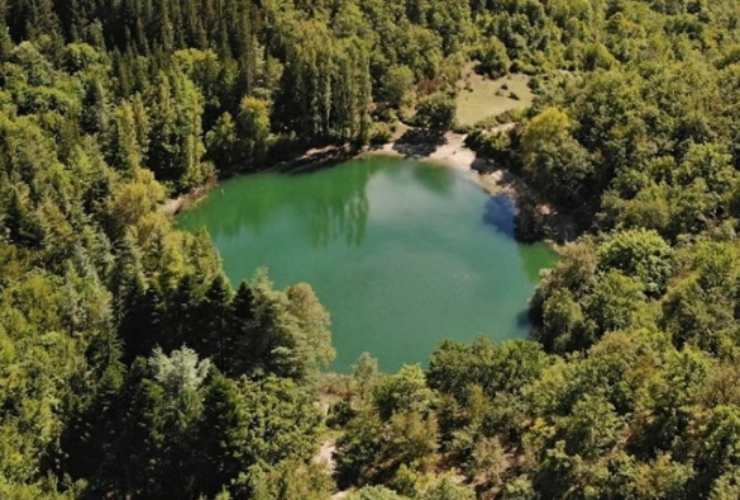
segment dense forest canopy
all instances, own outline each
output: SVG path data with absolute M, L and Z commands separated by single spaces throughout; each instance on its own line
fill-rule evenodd
M 740 5 L 734 0 L 0 0 L 0 495 L 4 498 L 184 498 L 325 499 L 339 488 L 354 488 L 353 499 L 581 498 L 734 499 L 740 496 L 740 96 Z M 321 374 L 333 357 L 329 315 L 307 283 L 276 290 L 265 273 L 232 288 L 207 234 L 181 233 L 158 207 L 161 202 L 223 176 L 256 169 L 313 145 L 382 142 L 398 118 L 430 130 L 454 127 L 453 99 L 462 69 L 472 59 L 487 76 L 527 73 L 537 97 L 530 110 L 506 117 L 517 124 L 504 135 L 484 122 L 468 131 L 467 144 L 523 178 L 539 196 L 576 218 L 580 237 L 564 247 L 560 264 L 544 276 L 532 301 L 533 341 L 441 345 L 425 370 L 411 365 L 394 374 L 380 374 L 372 357 L 361 357 L 351 377 Z M 522 202 L 518 228 L 523 237 L 542 237 L 541 215 Z M 326 435 L 336 436 L 335 473 L 312 459 Z

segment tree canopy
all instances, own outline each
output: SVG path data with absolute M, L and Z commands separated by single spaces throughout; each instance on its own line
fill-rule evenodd
M 342 487 L 353 499 L 734 499 L 740 497 L 740 225 L 740 16 L 737 0 L 269 0 L 66 0 L 0 0 L 0 498 L 325 499 Z M 161 204 L 231 174 L 258 170 L 313 146 L 363 144 L 403 119 L 438 136 L 454 126 L 459 75 L 468 61 L 489 77 L 526 73 L 537 98 L 528 110 L 507 115 L 506 129 L 483 122 L 468 136 L 468 144 L 527 183 L 529 195 L 552 213 L 570 215 L 575 230 L 556 267 L 542 276 L 529 307 L 533 338 L 496 344 L 483 338 L 467 345 L 445 341 L 425 366 L 406 366 L 394 374 L 380 373 L 371 355 L 361 357 L 353 375 L 326 374 L 333 358 L 330 316 L 308 283 L 278 289 L 263 271 L 245 283 L 230 283 L 208 234 L 178 231 Z M 519 224 L 536 223 L 548 214 L 531 210 L 521 197 Z M 330 448 L 331 467 L 315 458 Z

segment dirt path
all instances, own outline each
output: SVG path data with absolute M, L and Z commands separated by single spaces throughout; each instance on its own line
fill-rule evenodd
M 336 439 L 328 439 L 327 441 L 323 442 L 318 453 L 313 457 L 313 462 L 319 464 L 325 464 L 328 471 L 332 474 L 334 473 L 336 466 L 336 462 L 334 458 L 334 454 L 336 450 Z
M 333 475 L 336 469 L 336 461 L 334 457 L 334 454 L 336 450 L 336 439 L 332 438 L 323 442 L 317 454 L 312 459 L 313 463 L 325 465 L 329 473 Z M 331 496 L 331 500 L 341 500 L 347 497 L 352 490 L 344 490 L 336 492 Z

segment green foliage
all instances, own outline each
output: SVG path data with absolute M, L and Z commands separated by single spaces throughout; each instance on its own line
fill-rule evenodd
M 655 231 L 643 230 L 632 230 L 613 234 L 606 242 L 599 246 L 598 250 L 600 265 L 603 269 L 613 268 L 640 279 L 646 292 L 652 295 L 661 295 L 665 290 L 668 280 L 672 274 L 672 249 Z
M 423 413 L 427 413 L 431 404 L 432 394 L 426 386 L 425 375 L 418 365 L 407 366 L 401 368 L 399 372 L 384 379 L 375 386 L 373 396 L 374 404 L 382 419 L 386 420 L 394 414 L 412 411 Z
M 387 481 L 394 477 L 399 468 L 404 465 L 412 470 L 424 471 L 428 469 L 434 460 L 434 453 L 437 448 L 437 425 L 433 415 L 423 415 L 415 411 L 393 414 L 387 421 L 383 421 L 374 413 L 362 412 L 348 423 L 345 433 L 337 443 L 337 472 L 340 485 L 353 484 L 365 484 L 370 482 Z
M 456 105 L 453 99 L 442 93 L 437 93 L 422 99 L 417 106 L 416 113 L 414 120 L 417 125 L 425 129 L 440 132 L 450 129 L 454 124 L 455 119 Z
M 230 173 L 243 169 L 247 166 L 256 166 L 265 159 L 270 143 L 270 120 L 268 103 L 264 100 L 252 97 L 243 97 L 235 120 L 229 112 L 224 112 L 216 121 L 205 137 L 205 141 L 209 155 L 219 167 L 221 172 Z
M 415 497 L 425 500 L 474 500 L 476 496 L 472 488 L 464 485 L 458 484 L 453 477 L 446 476 L 442 476 L 423 488 L 421 492 Z
M 215 175 L 262 167 L 298 146 L 379 140 L 389 134 L 370 120 L 397 107 L 407 112 L 418 94 L 417 125 L 437 134 L 455 125 L 454 86 L 469 54 L 478 58 L 482 72 L 495 76 L 514 71 L 535 75 L 536 102 L 507 134 L 475 130 L 466 143 L 522 176 L 537 197 L 573 214 L 580 229 L 591 232 L 563 249 L 559 265 L 541 279 L 530 308 L 537 341 L 445 343 L 433 354 L 427 372 L 416 366 L 383 376 L 371 358 L 362 357 L 342 396 L 335 458 L 340 486 L 383 483 L 414 499 L 452 499 L 485 498 L 737 498 L 740 483 L 738 366 L 740 258 L 736 236 L 740 211 L 740 58 L 736 1 L 588 1 L 584 0 L 267 2 L 225 1 L 63 2 L 17 0 L 0 4 L 0 498 L 328 498 L 336 488 L 327 470 L 312 462 L 323 421 L 316 380 L 332 359 L 329 316 L 308 284 L 277 290 L 263 274 L 232 291 L 208 236 L 179 233 L 158 207 L 165 197 L 200 187 Z M 377 484 L 350 493 L 358 499 L 404 498 Z
M 367 486 L 355 492 L 351 493 L 348 497 L 349 500 L 401 500 L 404 498 L 395 493 L 394 491 L 381 486 Z
M 387 481 L 396 476 L 400 467 L 409 472 L 426 470 L 436 449 L 436 421 L 432 411 L 433 391 L 427 387 L 423 371 L 416 365 L 403 367 L 397 374 L 386 376 L 376 381 L 376 366 L 366 357 L 361 357 L 354 376 L 361 400 L 357 414 L 347 423 L 345 434 L 337 441 L 337 471 L 340 484 L 364 484 L 380 480 Z M 372 386 L 372 405 L 365 404 L 363 393 L 367 393 Z
M 379 373 L 378 360 L 373 357 L 368 353 L 363 353 L 358 359 L 356 363 L 353 367 L 352 380 L 352 393 L 363 405 L 371 401 L 371 396 L 375 396 L 374 389 L 381 378 Z M 417 375 L 415 371 L 413 375 Z
M 287 62 L 278 94 L 275 98 L 276 123 L 279 128 L 312 138 L 366 141 L 369 130 L 368 106 L 372 91 L 369 72 L 369 60 L 366 47 L 356 39 L 333 39 L 326 25 L 315 20 L 288 27 L 293 31 L 290 35 L 295 41 L 288 53 Z
M 724 244 L 706 242 L 687 249 L 679 255 L 682 261 L 680 277 L 667 293 L 663 306 L 661 325 L 673 335 L 674 341 L 678 346 L 688 342 L 720 355 L 733 356 L 737 349 L 738 321 L 737 303 L 738 285 L 738 246 L 732 243 Z
M 568 135 L 571 125 L 571 121 L 567 114 L 556 108 L 547 108 L 528 122 L 522 133 L 521 142 L 521 152 L 524 171 L 539 189 L 554 201 L 565 206 L 571 206 L 576 203 L 581 204 L 589 198 L 587 190 L 594 179 L 595 172 L 587 150 Z
M 235 121 L 230 113 L 224 112 L 216 121 L 213 126 L 207 133 L 205 137 L 205 142 L 209 156 L 214 162 L 220 166 L 220 171 L 229 173 L 237 163 L 242 160 L 244 152 L 242 147 L 243 145 L 237 130 L 237 126 Z
M 504 133 L 488 133 L 482 128 L 476 128 L 471 133 L 466 136 L 465 141 L 466 146 L 491 159 L 497 164 L 507 168 L 514 169 L 515 165 L 512 160 L 510 152 L 511 146 L 511 135 Z
M 248 488 L 243 493 L 254 499 L 266 499 L 289 500 L 295 498 L 300 498 L 310 500 L 322 500 L 331 495 L 333 483 L 328 473 L 319 466 L 312 463 L 307 465 L 295 460 L 286 460 L 269 470 L 265 471 L 262 466 L 257 465 L 250 467 L 248 475 Z
M 479 49 L 478 54 L 479 64 L 478 69 L 485 74 L 492 78 L 498 78 L 507 74 L 511 64 L 505 45 L 496 37 L 492 37 L 486 41 L 484 46 Z
M 606 331 L 623 329 L 633 325 L 657 324 L 674 335 L 675 344 L 682 345 L 689 340 L 712 352 L 728 354 L 733 351 L 736 313 L 731 303 L 735 288 L 733 281 L 737 270 L 733 263 L 734 244 L 704 243 L 689 246 L 676 253 L 655 231 L 631 230 L 611 234 L 598 246 L 586 242 L 568 249 L 558 267 L 543 280 L 534 298 L 532 315 L 540 326 L 539 333 L 546 346 L 558 350 L 582 349 L 589 346 Z M 701 279 L 703 271 L 712 275 Z M 683 260 L 688 254 L 695 257 Z
M 298 284 L 283 292 L 274 290 L 266 276 L 262 274 L 257 276 L 251 287 L 251 313 L 248 317 L 252 324 L 245 325 L 253 331 L 248 331 L 235 352 L 235 365 L 230 365 L 238 369 L 238 357 L 248 361 L 252 370 L 257 373 L 264 371 L 297 378 L 304 378 L 315 374 L 317 370 L 328 365 L 334 357 L 329 328 L 330 321 L 328 315 L 319 302 L 310 286 L 306 284 Z
M 180 73 L 174 72 L 168 74 L 159 74 L 156 85 L 148 96 L 151 120 L 150 146 L 146 161 L 160 180 L 171 183 L 177 193 L 202 184 L 212 175 L 212 167 L 202 161 L 206 150 L 202 140 L 202 119 L 203 107 L 201 94 L 191 81 Z
M 383 82 L 382 93 L 384 100 L 392 106 L 399 108 L 404 105 L 408 104 L 409 96 L 414 84 L 414 72 L 407 66 L 402 65 L 396 66 L 389 69 Z
M 371 145 L 377 146 L 381 146 L 391 141 L 393 134 L 392 127 L 385 123 L 380 122 L 378 123 L 374 123 L 371 131 L 369 140 Z
M 246 97 L 241 101 L 237 121 L 238 125 L 237 129 L 240 136 L 246 142 L 243 147 L 245 155 L 253 161 L 260 161 L 264 156 L 267 149 L 267 143 L 270 131 L 270 122 L 268 104 L 264 101 L 256 98 Z
M 204 160 L 203 124 L 222 101 L 230 78 L 221 87 L 215 86 L 213 54 L 181 53 L 177 64 L 152 58 L 124 58 L 78 42 L 52 50 L 41 41 L 21 43 L 3 56 L 4 87 L 0 138 L 0 245 L 2 252 L 0 295 L 0 356 L 3 360 L 0 423 L 2 492 L 10 498 L 58 498 L 113 496 L 176 498 L 215 495 L 239 479 L 251 463 L 262 462 L 271 476 L 284 478 L 286 495 L 312 490 L 315 498 L 325 498 L 329 481 L 308 465 L 319 420 L 309 379 L 332 358 L 328 316 L 305 284 L 276 293 L 268 286 L 255 286 L 256 306 L 248 286 L 235 295 L 222 276 L 219 261 L 208 238 L 178 232 L 157 209 L 166 192 L 155 176 L 177 192 L 201 184 L 211 172 Z M 238 118 L 250 155 L 265 155 L 270 125 L 268 101 L 250 98 Z M 213 373 L 216 366 L 233 375 L 251 374 L 259 378 L 238 383 Z M 264 343 L 270 348 L 257 365 L 249 350 Z M 230 386 L 217 396 L 210 388 L 217 378 Z M 215 428 L 224 449 L 209 443 Z M 207 404 L 224 411 L 220 423 Z M 110 64 L 121 80 L 109 79 Z M 253 306 L 271 310 L 269 315 L 255 312 Z M 240 455 L 243 445 L 252 448 L 251 455 Z M 273 378 L 276 372 L 300 381 Z
M 617 257 L 617 248 L 627 235 L 616 235 L 597 250 L 587 243 L 569 249 L 564 255 L 563 261 L 543 280 L 535 296 L 532 314 L 539 326 L 540 339 L 546 347 L 560 352 L 588 348 L 607 332 L 625 329 L 631 326 L 649 323 L 654 314 L 646 303 L 646 291 L 653 283 L 653 277 L 641 276 L 636 264 L 627 264 L 627 260 Z M 671 268 L 650 267 L 665 283 Z M 668 259 L 664 264 L 671 265 L 664 248 L 658 251 L 658 258 Z
M 207 376 L 210 369 L 210 364 L 207 360 L 199 362 L 197 353 L 185 347 L 183 349 L 175 351 L 169 356 L 164 355 L 160 348 L 154 349 L 152 356 L 149 360 L 149 365 L 155 379 L 171 397 L 181 393 L 194 392 L 199 388 Z
M 591 44 L 585 49 L 582 62 L 583 68 L 589 71 L 594 71 L 598 69 L 608 70 L 617 64 L 616 58 L 612 55 L 607 47 L 602 44 L 597 42 Z
M 133 103 L 125 102 L 121 103 L 114 112 L 113 123 L 110 130 L 111 140 L 111 156 L 108 161 L 129 175 L 143 165 L 144 156 L 148 149 L 149 120 L 144 107 L 140 99 L 135 99 Z
M 479 385 L 491 398 L 499 391 L 517 391 L 532 379 L 536 378 L 548 363 L 547 357 L 537 343 L 525 341 L 511 341 L 498 346 L 485 339 L 479 339 L 468 346 L 453 342 L 444 342 L 432 355 L 428 375 L 430 386 L 441 392 L 451 394 L 461 401 L 466 401 L 469 387 L 474 384 Z

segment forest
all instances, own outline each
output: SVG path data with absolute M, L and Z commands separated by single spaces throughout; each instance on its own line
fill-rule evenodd
M 0 497 L 11 499 L 327 499 L 341 491 L 347 500 L 738 499 L 740 489 L 740 3 L 729 0 L 0 0 Z M 425 366 L 409 365 L 394 373 L 382 373 L 371 355 L 362 355 L 351 374 L 327 373 L 333 357 L 330 314 L 307 283 L 278 288 L 264 271 L 245 283 L 230 284 L 208 234 L 179 231 L 160 204 L 215 180 L 258 169 L 319 145 L 385 143 L 399 120 L 431 132 L 456 128 L 454 102 L 463 67 L 471 61 L 488 77 L 526 73 L 536 97 L 531 107 L 504 117 L 516 125 L 501 134 L 490 119 L 464 128 L 469 147 L 522 178 L 538 196 L 575 218 L 578 236 L 561 247 L 558 266 L 543 274 L 530 305 L 531 339 L 442 343 Z M 516 230 L 523 239 L 549 238 L 542 216 L 523 201 Z M 327 435 L 335 436 L 334 470 L 314 459 Z

